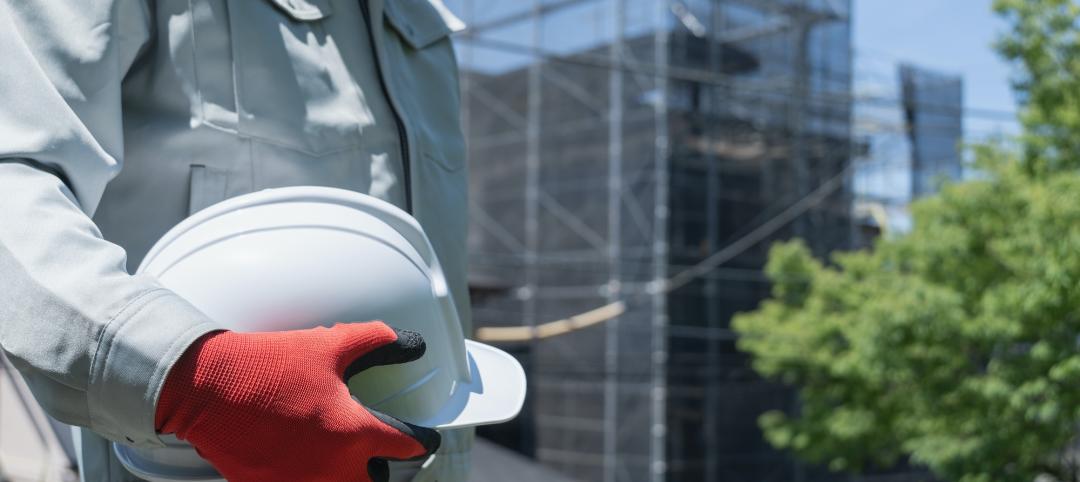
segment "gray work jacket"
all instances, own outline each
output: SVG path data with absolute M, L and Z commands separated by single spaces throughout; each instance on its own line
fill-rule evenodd
M 149 447 L 160 444 L 153 426 L 156 401 L 167 371 L 190 343 L 218 325 L 149 277 L 128 275 L 156 239 L 191 212 L 229 197 L 266 188 L 294 185 L 331 186 L 392 197 L 396 184 L 401 200 L 426 230 L 445 270 L 464 324 L 470 319 L 465 277 L 466 177 L 456 64 L 449 34 L 461 24 L 436 0 L 0 0 L 0 347 L 20 370 L 43 408 L 61 421 L 86 427 L 112 440 Z M 471 434 L 451 436 L 434 465 L 456 466 L 438 477 L 445 482 L 462 478 Z

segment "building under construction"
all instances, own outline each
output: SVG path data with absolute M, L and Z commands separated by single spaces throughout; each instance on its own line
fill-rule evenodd
M 764 410 L 797 410 L 793 391 L 755 377 L 746 356 L 737 351 L 729 323 L 733 313 L 753 309 L 770 289 L 761 272 L 770 242 L 799 235 L 820 255 L 851 244 L 851 63 L 849 0 L 538 0 L 532 1 L 458 0 L 446 2 L 470 27 L 456 38 L 462 73 L 463 107 L 471 170 L 471 274 L 477 327 L 532 327 L 573 316 L 579 326 L 604 318 L 603 322 L 571 330 L 500 330 L 503 346 L 518 353 L 530 373 L 531 393 L 524 414 L 514 423 L 481 432 L 581 481 L 743 481 L 850 480 L 803 464 L 767 446 L 756 421 Z
M 854 111 L 854 136 L 858 144 L 862 145 L 854 159 L 856 167 L 853 187 L 855 197 L 854 214 L 857 226 L 856 245 L 869 246 L 877 237 L 904 233 L 912 228 L 911 203 L 922 197 L 935 194 L 944 183 L 961 181 L 963 177 L 962 143 L 964 130 L 963 79 L 958 76 L 910 64 L 901 64 L 896 69 L 895 82 L 873 86 L 884 91 L 878 93 L 874 102 L 857 102 Z

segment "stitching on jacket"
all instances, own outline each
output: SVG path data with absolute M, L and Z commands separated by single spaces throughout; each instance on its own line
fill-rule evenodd
M 313 158 L 318 158 L 358 149 L 368 146 L 362 142 L 356 142 L 343 146 L 324 151 L 313 151 L 267 137 L 260 135 L 255 135 L 235 129 L 226 127 L 219 125 L 213 121 L 204 120 L 200 125 L 233 135 L 237 138 L 268 145 L 301 153 Z

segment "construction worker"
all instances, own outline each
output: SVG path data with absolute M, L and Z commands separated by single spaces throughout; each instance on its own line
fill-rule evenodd
M 150 277 L 128 274 L 158 237 L 189 214 L 227 198 L 267 188 L 300 185 L 331 186 L 368 194 L 407 210 L 421 223 L 441 261 L 463 323 L 470 319 L 465 279 L 466 179 L 456 65 L 449 34 L 463 25 L 437 0 L 0 0 L 0 345 L 47 412 L 63 422 L 85 427 L 79 451 L 83 481 L 135 480 L 114 458 L 108 440 L 139 446 L 157 446 L 166 432 L 188 440 L 230 480 L 386 480 L 388 459 L 414 459 L 394 479 L 449 482 L 466 480 L 472 431 L 443 433 L 410 426 L 350 404 L 342 382 L 326 375 L 375 353 L 382 362 L 402 362 L 421 355 L 421 340 L 378 323 L 357 323 L 326 329 L 260 334 L 230 333 Z

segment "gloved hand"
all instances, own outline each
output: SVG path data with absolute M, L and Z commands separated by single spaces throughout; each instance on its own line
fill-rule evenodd
M 442 439 L 435 430 L 411 425 L 364 407 L 352 399 L 343 380 L 369 367 L 415 360 L 423 354 L 426 346 L 418 333 L 397 331 L 378 321 L 293 331 L 262 333 L 218 332 L 206 335 L 188 349 L 167 376 L 156 410 L 156 426 L 159 433 L 171 433 L 188 442 L 229 481 L 385 481 L 388 476 L 387 460 L 404 460 L 422 458 L 436 451 Z

